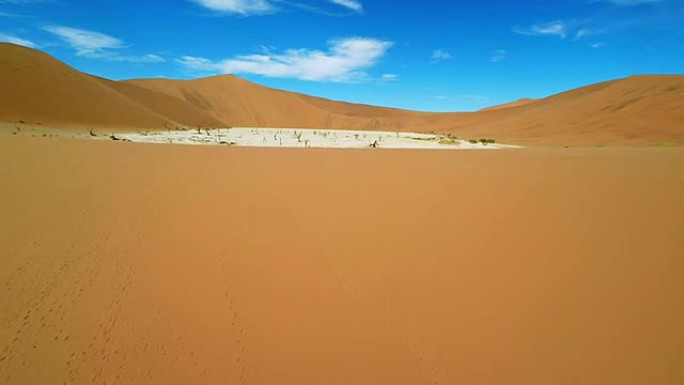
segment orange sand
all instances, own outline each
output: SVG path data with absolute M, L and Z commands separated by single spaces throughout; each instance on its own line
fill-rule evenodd
M 250 149 L 137 144 L 3 135 L 0 139 L 0 251 L 0 384 L 373 384 L 620 384 L 684 384 L 684 236 L 684 152 L 677 149 L 576 149 L 469 152 Z

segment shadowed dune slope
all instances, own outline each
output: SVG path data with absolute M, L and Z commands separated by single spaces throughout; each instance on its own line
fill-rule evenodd
M 265 87 L 231 75 L 221 75 L 212 77 L 192 80 L 148 79 L 134 79 L 125 82 L 172 96 L 213 113 L 228 126 L 295 127 L 341 129 L 377 129 L 381 128 L 395 129 L 401 126 L 392 119 L 403 118 L 425 117 L 431 114 L 335 101 Z
M 516 385 L 681 385 L 684 381 L 684 258 L 684 172 L 684 152 L 679 149 L 529 149 L 522 151 L 412 151 L 259 149 L 160 145 L 13 136 L 0 139 L 0 251 L 0 384 L 91 384 L 410 385 L 461 384 Z
M 213 112 L 204 110 L 170 96 L 122 82 L 117 82 L 100 78 L 99 80 L 103 82 L 108 86 L 124 95 L 143 106 L 182 125 L 189 126 L 221 127 L 225 124 L 215 117 Z
M 192 80 L 144 79 L 126 81 L 127 84 L 132 84 L 175 97 L 197 107 L 213 113 L 228 126 L 301 127 L 321 127 L 328 117 L 329 112 L 308 103 L 298 94 L 267 88 L 230 75 L 223 75 Z

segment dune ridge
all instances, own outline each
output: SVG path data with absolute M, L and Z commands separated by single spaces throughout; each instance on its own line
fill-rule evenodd
M 536 101 L 538 99 L 528 98 L 522 98 L 511 102 L 502 104 L 484 108 L 479 111 L 494 110 L 501 109 L 518 107 L 532 103 Z
M 586 86 L 538 100 L 525 99 L 475 112 L 431 113 L 348 103 L 265 87 L 231 75 L 223 75 L 191 80 L 153 79 L 134 79 L 118 82 L 84 74 L 40 51 L 2 42 L 0 46 L 0 78 L 10 91 L 0 96 L 0 121 L 67 127 L 105 127 L 111 130 L 164 129 L 171 127 L 226 127 L 233 126 L 344 129 L 449 133 L 461 137 L 485 137 L 516 144 L 551 146 L 608 144 L 637 146 L 661 143 L 684 145 L 684 75 L 642 75 Z

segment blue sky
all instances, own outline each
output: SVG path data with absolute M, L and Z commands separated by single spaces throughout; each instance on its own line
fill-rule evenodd
M 525 97 L 542 97 L 584 85 L 636 74 L 684 74 L 684 0 L 465 0 L 461 1 L 423 0 L 107 0 L 0 0 L 0 39 L 41 49 L 82 71 L 113 79 L 148 77 L 192 78 L 229 72 L 268 86 L 340 100 L 412 109 L 436 111 L 472 110 Z

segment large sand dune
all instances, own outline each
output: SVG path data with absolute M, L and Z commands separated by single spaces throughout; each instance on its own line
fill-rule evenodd
M 3 87 L 0 96 L 0 121 L 23 122 L 47 126 L 72 127 L 105 127 L 122 130 L 140 128 L 155 129 L 192 124 L 221 124 L 208 114 L 176 99 L 144 89 L 91 76 L 80 72 L 39 51 L 0 42 L 0 77 Z
M 496 108 L 470 113 L 427 113 L 369 106 L 340 102 L 264 87 L 230 75 L 191 80 L 143 79 L 115 82 L 84 74 L 39 51 L 2 43 L 0 47 L 0 77 L 4 86 L 0 101 L 0 121 L 38 123 L 48 126 L 77 127 L 107 127 L 112 130 L 159 129 L 186 126 L 238 126 L 345 129 L 450 133 L 462 137 L 490 137 L 503 142 L 537 145 L 575 145 L 594 146 L 603 144 L 651 146 L 657 143 L 684 145 L 684 76 L 640 76 L 593 85 L 535 101 L 524 100 Z
M 137 144 L 4 135 L 0 141 L 0 251 L 0 383 L 5 384 L 331 384 L 505 384 L 677 385 L 684 383 L 684 259 L 684 172 L 684 154 L 677 149 L 574 149 L 477 152 L 257 149 Z

